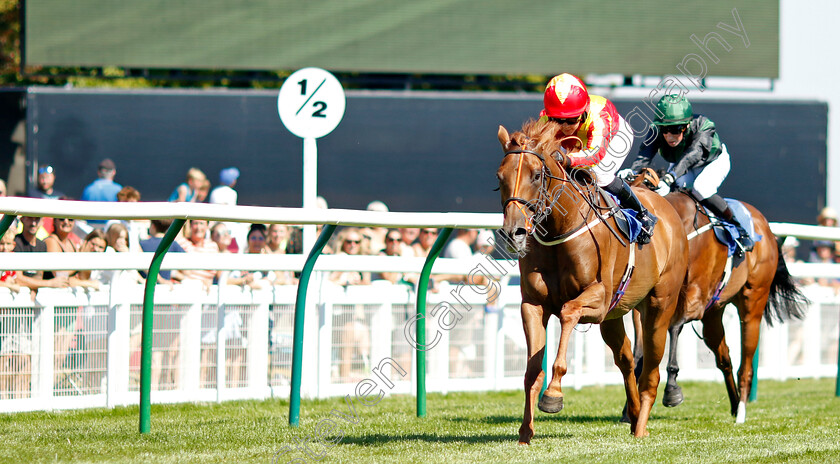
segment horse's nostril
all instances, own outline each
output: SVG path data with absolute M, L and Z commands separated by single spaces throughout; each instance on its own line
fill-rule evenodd
M 525 235 L 527 234 L 527 230 L 524 228 L 520 228 L 522 227 L 518 228 L 514 231 L 514 235 L 517 236 L 521 235 Z

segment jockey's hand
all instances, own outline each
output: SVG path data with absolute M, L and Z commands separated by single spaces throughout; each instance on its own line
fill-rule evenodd
M 571 160 L 569 156 L 558 151 L 555 151 L 551 156 L 557 161 L 560 166 L 566 170 L 569 170 L 571 167 Z
M 628 181 L 636 176 L 635 172 L 631 169 L 630 168 L 626 168 L 619 171 L 617 174 L 618 177 L 626 181 Z
M 673 174 L 668 173 L 663 176 L 658 185 L 656 191 L 659 195 L 664 196 L 671 192 L 671 187 L 675 180 Z

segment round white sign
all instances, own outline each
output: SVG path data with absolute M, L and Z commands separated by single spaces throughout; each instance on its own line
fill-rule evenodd
M 310 67 L 298 70 L 288 77 L 281 87 L 278 97 L 278 112 L 282 122 L 290 132 L 302 138 L 319 138 L 328 134 L 337 127 L 344 115 L 346 101 L 344 91 L 339 81 L 329 72 L 320 68 Z

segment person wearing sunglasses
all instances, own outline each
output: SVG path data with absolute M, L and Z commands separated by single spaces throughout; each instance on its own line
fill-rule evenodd
M 63 193 L 54 189 L 55 180 L 56 180 L 54 168 L 49 165 L 38 167 L 38 174 L 35 185 L 30 184 L 30 186 L 27 192 L 27 196 L 32 198 L 53 199 L 58 199 L 65 196 Z
M 604 97 L 589 94 L 584 82 L 574 75 L 563 73 L 552 78 L 547 85 L 544 94 L 544 108 L 540 114 L 540 122 L 557 124 L 555 138 L 577 137 L 581 143 L 580 151 L 575 151 L 569 142 L 563 142 L 564 155 L 558 159 L 566 169 L 587 169 L 594 175 L 597 185 L 617 197 L 622 207 L 632 209 L 641 223 L 642 229 L 636 240 L 640 244 L 649 244 L 657 218 L 646 209 L 623 179 L 615 175 L 629 152 L 633 141 L 633 130 L 618 113 L 613 103 Z M 616 139 L 618 143 L 610 145 Z
M 660 195 L 667 195 L 674 188 L 678 187 L 686 190 L 699 202 L 719 218 L 735 226 L 739 234 L 738 241 L 745 251 L 753 250 L 754 242 L 741 223 L 740 224 L 727 203 L 716 191 L 728 175 L 730 168 L 730 155 L 716 132 L 715 123 L 706 116 L 693 113 L 692 105 L 686 97 L 680 94 L 672 94 L 661 97 L 656 106 L 656 115 L 640 148 L 636 159 L 629 168 L 619 172 L 619 176 L 628 178 L 650 166 L 657 153 L 670 163 L 667 172 L 660 180 L 657 191 Z
M 355 227 L 349 227 L 339 232 L 337 241 L 339 245 L 337 255 L 362 255 L 367 254 L 363 251 L 362 244 L 363 244 L 360 230 Z M 356 285 L 366 285 L 371 283 L 371 276 L 370 272 L 349 271 L 335 271 L 330 274 L 329 280 L 341 286 Z

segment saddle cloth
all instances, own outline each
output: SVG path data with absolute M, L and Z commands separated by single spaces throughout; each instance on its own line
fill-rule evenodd
M 614 214 L 617 226 L 621 233 L 631 242 L 635 242 L 641 230 L 641 223 L 636 217 L 636 212 L 631 209 L 624 209 L 617 206 L 619 204 L 617 198 L 609 192 L 602 190 L 606 203 L 611 208 L 617 208 L 616 214 Z
M 749 234 L 753 241 L 757 243 L 762 239 L 762 235 L 756 234 L 752 217 L 747 209 L 741 202 L 726 197 L 725 200 L 728 204 L 738 222 L 742 225 Z M 732 256 L 738 248 L 737 241 L 739 234 L 735 226 L 722 220 L 713 229 L 716 237 L 720 242 L 728 247 L 728 256 Z M 712 217 L 716 217 L 707 210 L 705 212 Z

